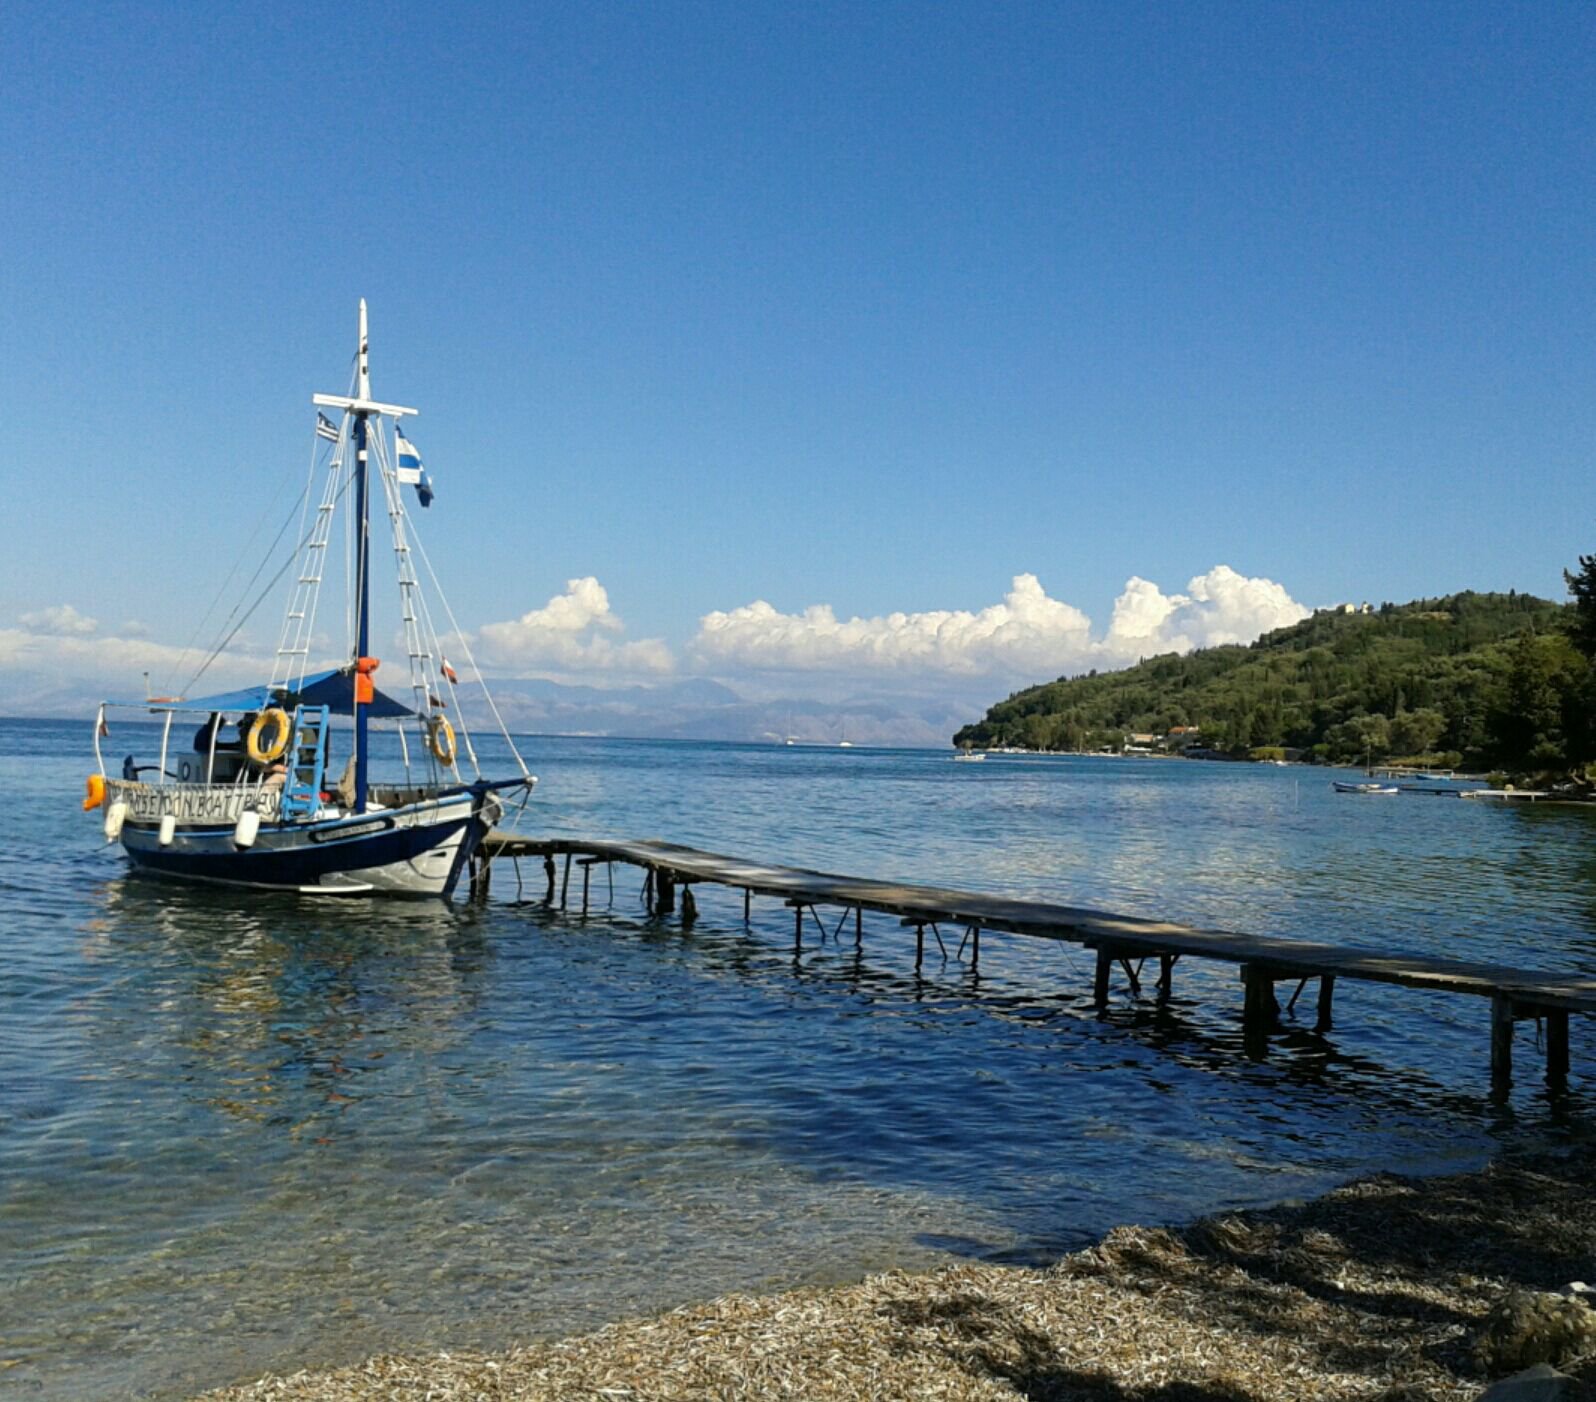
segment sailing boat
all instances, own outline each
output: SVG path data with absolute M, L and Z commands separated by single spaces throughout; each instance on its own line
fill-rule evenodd
M 84 809 L 103 808 L 106 839 L 120 842 L 135 870 L 181 880 L 325 894 L 384 894 L 448 898 L 514 790 L 528 797 L 535 782 L 501 722 L 499 729 L 520 773 L 510 778 L 484 779 L 469 729 L 459 717 L 457 673 L 446 659 L 415 569 L 415 554 L 432 570 L 405 509 L 402 486 L 414 485 L 424 506 L 432 488 L 398 422 L 418 411 L 371 398 L 366 303 L 361 300 L 355 376 L 351 395 L 312 395 L 317 411 L 311 481 L 303 499 L 302 532 L 290 564 L 298 562 L 269 681 L 200 698 L 156 697 L 100 704 L 95 730 L 97 772 L 88 777 Z M 376 689 L 379 661 L 370 655 L 372 498 L 378 490 L 386 510 L 396 568 L 411 698 L 407 703 Z M 349 646 L 343 666 L 311 668 L 312 638 L 335 514 L 346 495 L 353 498 L 349 548 Z M 106 769 L 107 711 L 121 706 L 163 718 L 156 757 L 126 756 L 115 775 Z M 376 782 L 373 773 L 373 725 L 394 722 L 402 781 Z M 341 778 L 332 779 L 333 718 L 348 722 L 352 750 Z M 191 741 L 187 720 L 173 733 L 178 716 L 204 717 Z M 462 634 L 454 627 L 464 658 L 475 668 Z M 219 644 L 196 675 L 196 681 L 222 651 Z

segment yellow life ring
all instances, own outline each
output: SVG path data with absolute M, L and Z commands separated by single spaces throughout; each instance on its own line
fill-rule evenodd
M 247 752 L 250 759 L 258 765 L 268 765 L 280 759 L 287 750 L 293 726 L 285 710 L 278 707 L 272 707 L 261 713 L 252 725 L 247 738 Z M 269 732 L 271 737 L 269 743 L 265 740 Z
M 454 730 L 446 717 L 440 715 L 429 718 L 427 741 L 429 749 L 438 762 L 446 768 L 451 767 L 455 761 L 457 750 Z
M 106 794 L 106 784 L 103 776 L 98 774 L 88 775 L 86 782 L 86 794 L 82 805 L 85 812 L 98 807 L 104 802 Z

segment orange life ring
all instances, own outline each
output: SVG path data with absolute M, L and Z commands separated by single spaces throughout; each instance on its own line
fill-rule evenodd
M 84 811 L 89 811 L 100 806 L 104 801 L 106 793 L 106 783 L 104 777 L 99 774 L 93 774 L 86 777 L 86 792 L 82 805 Z
M 447 768 L 454 764 L 457 752 L 455 733 L 448 719 L 440 714 L 429 718 L 427 742 L 429 750 L 441 765 Z
M 268 765 L 281 758 L 287 750 L 292 730 L 292 723 L 285 710 L 279 707 L 272 707 L 261 713 L 251 727 L 247 740 L 247 752 L 251 760 L 259 765 Z

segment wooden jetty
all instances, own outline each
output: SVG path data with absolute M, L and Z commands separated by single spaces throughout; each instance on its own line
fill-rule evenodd
M 1490 999 L 1492 1080 L 1500 1091 L 1510 1086 L 1514 1025 L 1530 1018 L 1543 1023 L 1547 1081 L 1561 1086 L 1569 1071 L 1569 1014 L 1596 1014 L 1596 978 L 1514 967 L 1179 925 L 1052 903 L 923 885 L 910 885 L 766 864 L 659 841 L 537 838 L 496 831 L 484 839 L 472 893 L 485 898 L 493 860 L 509 858 L 520 880 L 519 859 L 542 857 L 549 901 L 566 907 L 573 861 L 582 878 L 581 910 L 587 914 L 592 870 L 624 863 L 645 871 L 644 895 L 652 915 L 665 915 L 678 909 L 685 924 L 697 917 L 692 885 L 712 884 L 743 892 L 745 920 L 755 896 L 778 898 L 793 911 L 795 948 L 802 948 L 806 913 L 820 926 L 819 906 L 841 908 L 837 934 L 851 912 L 855 941 L 862 943 L 864 912 L 887 914 L 915 931 L 917 968 L 923 959 L 927 929 L 942 946 L 941 925 L 962 926 L 972 963 L 978 965 L 983 931 L 1077 944 L 1096 952 L 1094 1003 L 1105 1008 L 1117 968 L 1136 994 L 1146 960 L 1157 959 L 1156 995 L 1168 998 L 1177 961 L 1188 956 L 1239 965 L 1244 990 L 1243 1030 L 1249 1054 L 1262 1056 L 1281 1012 L 1274 985 L 1294 981 L 1290 1011 L 1310 981 L 1317 984 L 1316 1030 L 1330 1029 L 1336 980 L 1365 981 Z

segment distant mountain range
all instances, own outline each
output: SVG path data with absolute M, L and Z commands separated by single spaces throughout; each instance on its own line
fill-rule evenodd
M 835 702 L 802 699 L 750 700 L 720 682 L 704 679 L 608 689 L 544 680 L 491 679 L 492 694 L 508 729 L 514 732 L 606 737 L 687 739 L 779 743 L 790 738 L 799 743 L 945 747 L 956 728 L 980 716 L 979 704 L 897 697 L 861 697 Z M 22 716 L 81 717 L 89 725 L 102 695 L 35 674 L 15 673 L 0 680 L 0 713 Z M 491 724 L 491 717 L 475 687 L 461 688 L 467 718 L 475 728 Z M 138 689 L 123 688 L 119 694 L 138 695 Z
M 800 699 L 750 700 L 720 682 L 701 680 L 613 689 L 566 685 L 547 681 L 502 679 L 491 682 L 493 695 L 511 732 L 778 743 L 790 739 L 802 743 L 946 747 L 953 731 L 979 714 L 979 706 L 898 698 L 857 698 L 836 702 Z M 467 717 L 477 724 L 484 719 L 472 705 Z

